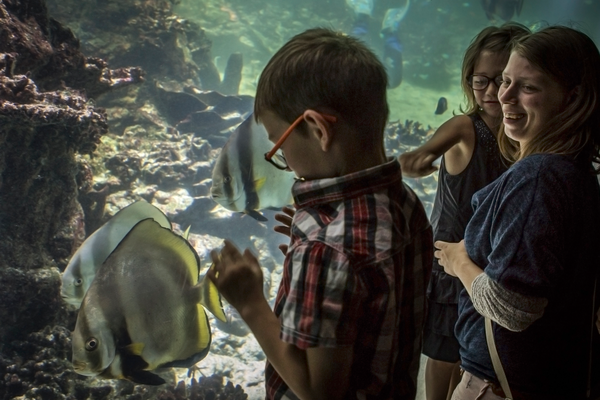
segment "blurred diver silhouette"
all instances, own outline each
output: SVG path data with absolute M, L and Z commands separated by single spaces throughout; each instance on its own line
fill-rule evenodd
M 493 22 L 497 22 L 497 17 L 506 22 L 511 20 L 515 14 L 519 17 L 524 1 L 525 0 L 481 0 L 481 3 L 484 10 L 488 19 Z
M 403 51 L 403 47 L 399 39 L 399 27 L 409 8 L 410 4 L 410 0 L 398 0 L 394 3 L 399 6 L 388 9 L 383 19 L 380 34 L 383 40 L 383 50 L 382 61 L 387 71 L 389 81 L 387 86 L 391 89 L 398 87 L 402 81 L 403 59 L 402 55 Z M 373 12 L 374 4 L 374 0 L 346 0 L 346 4 L 355 12 L 355 20 L 350 34 L 366 42 L 367 37 L 369 33 L 369 27 Z

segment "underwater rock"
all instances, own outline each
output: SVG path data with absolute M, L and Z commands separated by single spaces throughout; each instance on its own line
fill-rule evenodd
M 212 44 L 198 24 L 174 14 L 173 8 L 176 1 L 156 0 L 117 2 L 83 2 L 79 0 L 48 0 L 48 7 L 53 17 L 65 22 L 74 29 L 81 40 L 82 49 L 87 53 L 92 54 L 105 60 L 111 65 L 119 66 L 138 66 L 144 70 L 150 79 L 172 80 L 180 82 L 190 81 L 197 85 L 202 85 L 198 73 L 213 61 L 209 51 Z
M 198 73 L 203 90 L 213 91 L 217 91 L 225 95 L 236 95 L 239 93 L 239 89 L 242 77 L 243 61 L 243 55 L 240 53 L 233 53 L 229 56 L 222 80 L 218 70 L 210 58 L 200 64 L 205 66 L 200 69 Z
M 64 268 L 69 256 L 85 235 L 85 211 L 103 206 L 101 188 L 94 188 L 91 170 L 79 156 L 92 154 L 108 129 L 106 112 L 87 99 L 142 80 L 139 68 L 108 69 L 103 59 L 85 57 L 79 50 L 79 42 L 71 32 L 49 16 L 44 0 L 13 0 L 0 2 L 0 129 L 0 281 L 2 285 L 0 298 L 0 358 L 13 357 L 18 368 L 4 373 L 3 363 L 0 368 L 4 386 L 0 386 L 0 398 L 12 398 L 12 394 L 27 392 L 30 398 L 65 398 L 68 375 L 47 372 L 44 366 L 24 367 L 26 345 L 13 347 L 12 343 L 27 341 L 30 334 L 45 327 L 60 324 L 67 326 L 72 325 L 72 315 L 60 298 L 60 269 Z M 90 207 L 83 208 L 79 202 L 81 193 L 88 193 L 91 200 L 97 194 Z M 63 361 L 63 353 L 55 355 L 57 364 Z M 42 355 L 36 355 L 36 362 L 40 362 Z M 52 350 L 46 347 L 40 353 Z
M 78 168 L 74 153 L 88 154 L 94 150 L 100 137 L 108 130 L 103 110 L 94 108 L 76 91 L 39 92 L 34 82 L 25 76 L 17 75 L 11 78 L 0 73 L 0 222 L 0 237 L 11 237 L 12 241 L 0 240 L 0 253 L 4 255 L 0 261 L 0 266 L 9 265 L 21 268 L 38 268 L 52 259 L 65 259 L 64 248 L 56 248 L 52 243 L 59 233 L 70 231 L 63 225 L 69 223 L 79 207 L 76 203 L 78 189 L 76 179 Z
M 220 92 L 226 95 L 237 95 L 239 91 L 239 87 L 241 82 L 243 65 L 243 55 L 240 53 L 232 53 L 227 62 L 222 81 L 219 88 Z
M 0 67 L 8 77 L 18 74 L 27 74 L 41 91 L 53 91 L 70 87 L 86 92 L 87 98 L 96 97 L 110 90 L 134 83 L 141 83 L 143 73 L 140 68 L 134 67 L 109 70 L 105 61 L 95 57 L 86 57 L 79 50 L 79 41 L 70 29 L 66 28 L 49 16 L 44 0 L 15 0 L 0 3 L 0 38 Z
M 59 326 L 49 327 L 30 334 L 23 340 L 16 340 L 5 343 L 3 347 L 3 352 L 0 356 L 0 380 L 0 398 L 7 399 L 23 395 L 27 398 L 66 399 L 65 393 L 67 388 L 72 388 L 78 385 L 78 380 L 75 373 L 71 369 L 70 364 L 65 360 L 70 350 L 70 333 L 68 329 Z
M 174 126 L 187 118 L 191 114 L 200 111 L 205 111 L 209 106 L 192 94 L 184 92 L 181 92 L 165 89 L 157 80 L 152 87 L 151 93 L 153 94 L 155 100 L 154 102 L 158 110 L 165 118 L 169 125 Z

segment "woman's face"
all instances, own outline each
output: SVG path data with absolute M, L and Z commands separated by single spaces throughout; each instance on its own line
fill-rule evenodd
M 519 143 L 522 149 L 539 133 L 544 125 L 554 116 L 564 109 L 567 101 L 567 93 L 555 79 L 531 65 L 527 59 L 514 52 L 512 52 L 503 73 L 503 82 L 498 92 L 498 96 L 502 109 L 506 135 Z

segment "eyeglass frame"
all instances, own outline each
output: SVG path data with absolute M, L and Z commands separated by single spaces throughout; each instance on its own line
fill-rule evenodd
M 499 88 L 503 81 L 502 76 L 503 75 L 499 75 L 493 78 L 491 78 L 485 75 L 479 74 L 472 74 L 467 78 L 467 82 L 470 87 L 474 90 L 481 91 L 486 90 L 489 86 L 489 84 L 493 82 L 499 90 Z M 485 86 L 485 87 L 479 89 L 475 89 L 473 86 L 473 77 L 476 77 L 474 76 L 486 78 L 488 80 L 486 85 Z M 499 77 L 500 79 L 498 82 L 496 81 Z
M 281 157 L 286 164 L 284 168 L 280 165 L 279 165 L 272 159 L 276 152 L 280 149 L 284 142 L 290 135 L 293 131 L 304 119 L 304 113 L 296 119 L 282 135 L 270 151 L 264 154 L 265 160 L 269 162 L 272 165 L 281 170 L 289 170 L 289 166 L 288 166 L 284 156 L 282 154 Z M 326 120 L 332 123 L 337 122 L 337 117 L 328 114 L 318 113 Z

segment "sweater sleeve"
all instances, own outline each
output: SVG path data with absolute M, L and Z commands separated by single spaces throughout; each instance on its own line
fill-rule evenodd
M 545 298 L 526 296 L 505 289 L 491 279 L 484 273 L 476 277 L 472 284 L 472 301 L 475 308 L 481 315 L 489 317 L 500 325 L 509 330 L 517 332 L 525 329 L 542 316 L 548 302 Z

